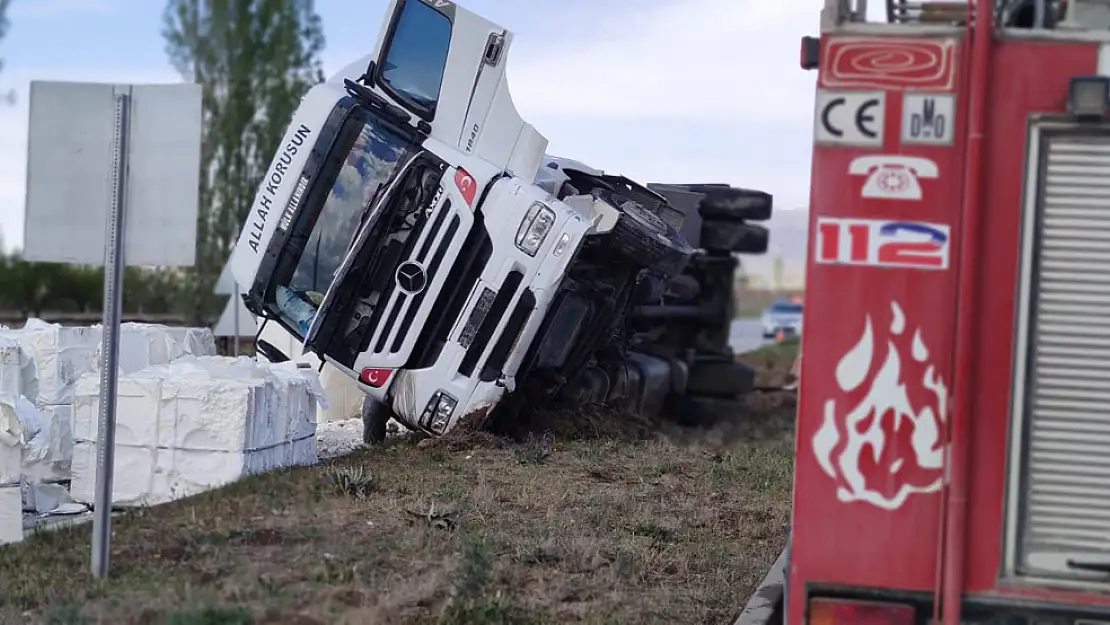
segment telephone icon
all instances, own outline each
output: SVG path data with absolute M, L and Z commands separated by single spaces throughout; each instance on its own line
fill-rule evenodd
M 939 174 L 939 169 L 935 162 L 927 158 L 895 155 L 870 155 L 856 158 L 850 163 L 848 173 L 852 175 L 867 176 L 860 196 L 867 198 L 906 200 L 922 200 L 922 192 L 918 178 L 936 178 Z

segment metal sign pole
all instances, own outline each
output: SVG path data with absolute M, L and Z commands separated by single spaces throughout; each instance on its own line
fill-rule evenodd
M 234 284 L 234 292 L 231 297 L 234 304 L 233 312 L 234 314 L 234 353 L 235 357 L 239 357 L 240 353 L 240 320 L 241 300 L 239 294 L 239 286 L 237 280 Z
M 112 153 L 112 172 L 114 176 L 107 223 L 105 258 L 103 331 L 99 407 L 97 471 L 92 536 L 91 570 L 94 576 L 104 578 L 108 574 L 117 394 L 119 331 L 121 318 L 124 244 L 128 164 L 128 153 L 131 95 L 117 93 L 115 97 L 115 138 Z

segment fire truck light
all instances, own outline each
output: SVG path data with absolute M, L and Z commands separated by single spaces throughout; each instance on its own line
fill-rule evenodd
M 912 625 L 917 622 L 916 611 L 911 605 L 873 601 L 826 598 L 812 598 L 809 603 L 809 625 L 865 624 L 870 625 Z
M 1100 76 L 1074 76 L 1069 80 L 1067 107 L 1069 115 L 1081 119 L 1103 119 L 1110 102 L 1110 77 Z

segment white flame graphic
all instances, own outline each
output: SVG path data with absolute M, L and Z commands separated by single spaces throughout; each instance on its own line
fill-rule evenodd
M 947 421 L 948 390 L 932 363 L 928 363 L 921 384 L 936 397 L 935 408 L 927 406 L 915 413 L 905 385 L 899 381 L 902 367 L 899 351 L 893 341 L 888 341 L 886 357 L 861 402 L 845 416 L 843 428 L 838 425 L 836 400 L 830 399 L 824 403 L 824 421 L 812 441 L 817 460 L 826 474 L 842 482 L 836 494 L 842 502 L 863 501 L 887 510 L 897 510 L 911 494 L 935 492 L 942 486 L 945 445 L 940 445 L 941 425 Z M 907 420 L 912 424 L 911 449 L 921 469 L 939 471 L 936 479 L 924 485 L 902 483 L 891 496 L 869 488 L 860 467 L 860 460 L 865 446 L 870 445 L 874 461 L 878 462 L 887 443 L 881 418 L 888 413 L 894 414 L 896 431 Z M 867 378 L 874 352 L 874 336 L 871 318 L 867 315 L 861 339 L 842 358 L 836 367 L 835 376 L 839 388 L 846 393 L 858 390 Z M 918 328 L 913 335 L 910 357 L 918 363 L 926 364 L 929 353 Z M 892 301 L 890 335 L 902 336 L 906 329 L 906 318 L 900 306 Z M 899 458 L 889 466 L 890 480 L 903 464 Z M 847 439 L 837 455 L 833 453 L 841 442 L 842 429 Z M 868 427 L 861 432 L 860 423 L 869 419 Z

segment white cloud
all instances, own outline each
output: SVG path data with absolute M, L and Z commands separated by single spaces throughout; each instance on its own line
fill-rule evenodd
M 764 189 L 776 195 L 776 205 L 785 209 L 808 206 L 815 73 L 803 71 L 798 64 L 801 36 L 816 34 L 823 0 L 781 0 L 774 2 L 723 0 L 670 0 L 639 5 L 639 13 L 612 4 L 594 14 L 588 28 L 568 28 L 563 38 L 517 36 L 511 52 L 508 72 L 515 102 L 522 115 L 550 139 L 552 152 L 581 159 L 601 169 L 618 171 L 644 181 L 721 182 Z
M 538 114 L 662 122 L 676 119 L 727 122 L 753 117 L 763 122 L 794 120 L 811 112 L 814 76 L 798 68 L 800 37 L 816 32 L 821 0 L 781 0 L 774 2 L 723 0 L 672 0 L 666 3 L 640 4 L 651 8 L 639 13 L 616 7 L 612 15 L 599 14 L 587 30 L 569 32 L 566 41 L 516 39 L 509 70 L 518 106 Z

